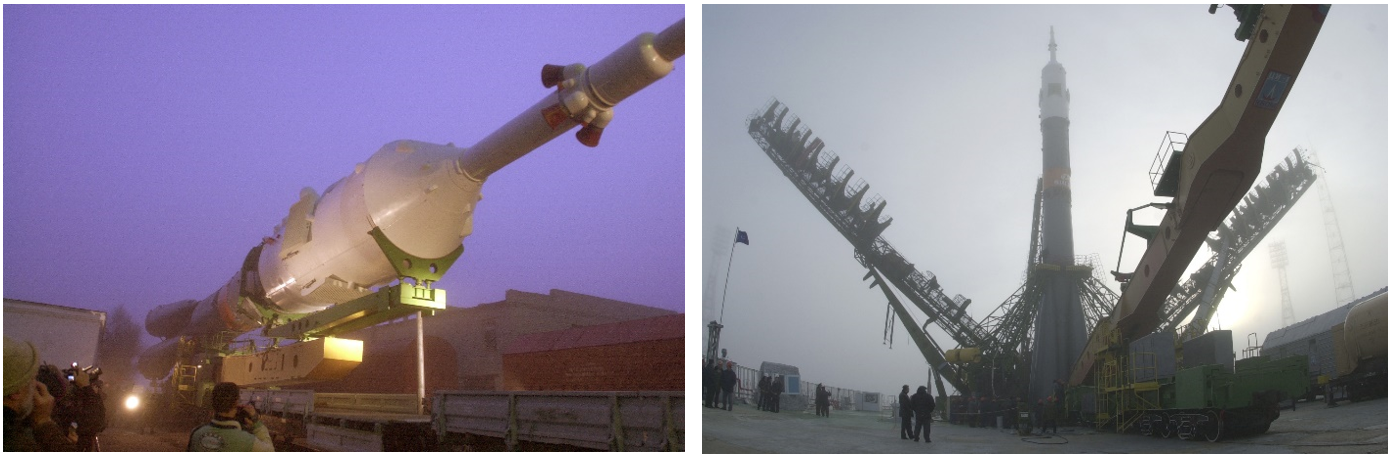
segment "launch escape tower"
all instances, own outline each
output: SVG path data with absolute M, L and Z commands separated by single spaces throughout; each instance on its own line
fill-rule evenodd
M 1119 300 L 1119 295 L 1103 283 L 1098 255 L 1076 256 L 1073 251 L 1068 150 L 1068 93 L 1064 69 L 1055 58 L 1057 49 L 1051 28 L 1051 60 L 1043 70 L 1039 101 L 1043 144 L 1043 175 L 1037 182 L 1026 267 L 1021 286 L 979 322 L 965 313 L 969 300 L 958 294 L 949 299 L 932 271 L 920 270 L 881 236 L 893 219 L 882 214 L 886 203 L 880 195 L 867 196 L 869 186 L 834 153 L 787 106 L 773 98 L 747 119 L 748 133 L 785 176 L 854 247 L 854 257 L 868 271 L 864 279 L 872 279 L 870 288 L 879 288 L 888 301 L 886 333 L 891 333 L 898 318 L 936 374 L 938 394 L 945 395 L 944 379 L 960 392 L 1019 395 L 1034 399 L 1051 395 L 1054 380 L 1068 377 L 1068 369 L 1082 349 L 1087 336 Z M 1162 310 L 1160 328 L 1184 334 L 1183 341 L 1202 334 L 1243 260 L 1314 182 L 1315 172 L 1301 151 L 1294 151 L 1267 176 L 1266 185 L 1256 186 L 1207 242 L 1213 256 L 1170 293 Z M 944 329 L 960 349 L 945 349 L 926 332 L 930 323 Z M 890 287 L 894 286 L 927 317 L 920 324 Z M 1167 137 L 1157 157 L 1184 145 Z M 1029 393 L 1018 390 L 1029 380 Z

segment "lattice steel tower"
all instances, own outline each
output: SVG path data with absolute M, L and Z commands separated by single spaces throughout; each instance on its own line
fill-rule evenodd
M 1279 278 L 1282 302 L 1282 315 L 1283 327 L 1287 327 L 1293 325 L 1296 321 L 1289 292 L 1288 284 L 1285 267 L 1288 265 L 1288 260 L 1284 241 L 1275 241 L 1269 245 L 1270 251 L 1270 257 L 1273 268 L 1277 269 Z
M 1319 189 L 1320 199 L 1322 204 L 1324 220 L 1331 260 L 1337 307 L 1352 302 L 1355 297 L 1350 271 L 1339 225 L 1332 199 L 1326 183 L 1324 169 L 1317 166 L 1320 170 Z M 1311 152 L 1311 158 L 1319 166 L 1319 159 L 1315 152 Z

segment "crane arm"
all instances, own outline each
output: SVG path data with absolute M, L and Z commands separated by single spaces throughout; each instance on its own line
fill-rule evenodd
M 1070 385 L 1079 385 L 1091 374 L 1097 354 L 1114 344 L 1141 337 L 1155 329 L 1167 297 L 1210 232 L 1218 228 L 1259 175 L 1265 138 L 1303 66 L 1328 10 L 1328 5 L 1264 5 L 1248 39 L 1248 45 L 1218 107 L 1190 136 L 1185 149 L 1172 158 L 1167 173 L 1175 173 L 1176 192 L 1157 195 L 1174 197 L 1125 290 L 1108 318 L 1095 328 L 1071 373 Z

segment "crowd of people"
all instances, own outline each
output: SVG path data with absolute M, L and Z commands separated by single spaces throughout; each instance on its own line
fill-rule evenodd
M 733 401 L 740 385 L 740 380 L 736 374 L 733 362 L 727 362 L 723 364 L 715 360 L 704 360 L 702 374 L 704 407 L 722 409 L 729 411 L 733 409 Z
M 43 364 L 41 355 L 32 343 L 3 337 L 4 452 L 68 452 L 101 451 L 98 436 L 105 430 L 107 423 L 103 382 L 94 373 L 80 369 L 59 370 L 56 366 Z M 254 407 L 239 403 L 239 388 L 235 383 L 225 382 L 214 385 L 210 398 L 212 421 L 191 431 L 186 449 L 190 451 L 273 451 L 274 447 L 266 427 L 261 421 Z
M 731 411 L 741 385 L 741 381 L 736 373 L 734 363 L 728 361 L 704 360 L 702 372 L 703 388 L 703 402 L 705 407 Z M 781 375 L 763 375 L 758 382 L 754 395 L 757 406 L 761 411 L 780 412 L 780 398 L 785 391 L 785 378 Z M 830 392 L 819 384 L 817 397 L 818 412 L 820 416 L 826 416 L 830 406 Z
M 71 452 L 100 450 L 97 436 L 107 427 L 102 381 L 92 379 L 92 374 L 85 370 L 61 370 L 53 365 L 43 364 L 36 348 L 29 341 L 18 341 L 5 337 L 3 343 L 4 357 L 3 382 L 4 404 L 4 451 L 58 451 Z

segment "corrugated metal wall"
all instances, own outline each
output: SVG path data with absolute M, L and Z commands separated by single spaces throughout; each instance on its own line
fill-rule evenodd
M 1309 364 L 1308 375 L 1313 376 L 1325 375 L 1335 377 L 1335 362 L 1333 332 L 1328 329 L 1324 331 L 1303 339 L 1272 348 L 1263 347 L 1263 354 L 1276 359 L 1294 355 L 1307 355 Z

